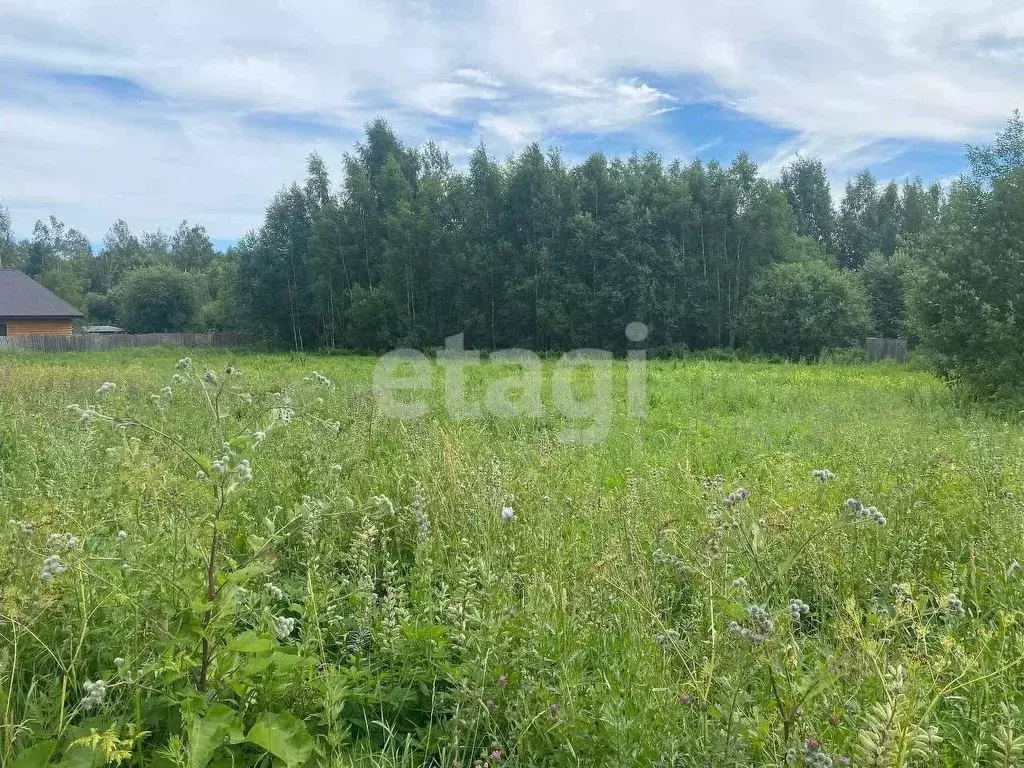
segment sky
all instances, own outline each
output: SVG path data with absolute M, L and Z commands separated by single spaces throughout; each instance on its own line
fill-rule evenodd
M 274 191 L 303 175 L 306 155 L 316 149 L 336 174 L 370 119 L 384 115 L 407 144 L 439 143 L 459 166 L 481 142 L 499 159 L 534 141 L 559 148 L 573 162 L 598 149 L 612 156 L 653 149 L 667 158 L 728 160 L 745 149 L 770 177 L 798 154 L 823 158 L 835 189 L 864 167 L 884 181 L 919 174 L 925 181 L 948 180 L 964 170 L 963 143 L 989 141 L 1024 100 L 1024 5 L 1018 0 L 775 0 L 768 2 L 721 0 L 413 0 L 405 3 L 380 0 L 130 0 L 0 0 L 0 203 L 9 207 L 17 234 L 28 235 L 35 220 L 54 214 L 98 243 L 115 219 L 124 218 L 134 231 L 173 230 L 182 219 L 203 224 L 218 243 L 230 242 L 257 226 Z

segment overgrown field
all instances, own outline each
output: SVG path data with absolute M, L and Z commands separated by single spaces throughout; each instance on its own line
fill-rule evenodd
M 384 418 L 371 395 L 372 358 L 259 356 L 194 353 L 191 367 L 175 368 L 180 353 L 144 351 L 63 356 L 6 355 L 0 366 L 0 764 L 184 766 L 714 766 L 751 765 L 1002 766 L 1020 764 L 1024 750 L 1024 441 L 1024 426 L 959 409 L 931 375 L 890 367 L 772 365 L 689 361 L 650 364 L 648 419 L 641 424 L 625 415 L 625 365 L 616 368 L 616 415 L 609 438 L 593 446 L 562 445 L 556 438 L 562 418 L 455 420 L 438 407 L 421 420 L 401 422 Z

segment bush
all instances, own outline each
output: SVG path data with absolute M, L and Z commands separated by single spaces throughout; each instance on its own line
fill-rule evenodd
M 962 181 L 954 185 L 940 225 L 922 244 L 920 258 L 922 264 L 911 287 L 911 313 L 917 335 L 935 359 L 940 372 L 962 384 L 974 395 L 988 397 L 1019 395 L 1024 385 L 1024 322 L 1021 317 L 1024 293 L 1024 171 L 1016 171 L 996 180 L 989 192 L 974 182 Z
M 794 360 L 817 358 L 825 348 L 859 346 L 872 329 L 866 295 L 856 278 L 821 260 L 771 265 L 756 277 L 743 320 L 744 337 L 748 346 L 757 352 L 782 355 Z
M 910 268 L 910 263 L 905 252 L 899 250 L 891 258 L 878 251 L 871 253 L 859 273 L 867 295 L 871 315 L 875 332 L 880 336 L 887 338 L 902 338 L 906 336 L 905 284 Z
M 195 286 L 190 276 L 170 267 L 160 265 L 137 269 L 129 274 L 118 290 L 118 322 L 128 331 L 137 333 L 182 332 L 195 329 L 199 303 Z

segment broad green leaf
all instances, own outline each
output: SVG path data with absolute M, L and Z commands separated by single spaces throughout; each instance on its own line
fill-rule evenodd
M 49 740 L 34 745 L 15 756 L 10 768 L 45 768 L 50 765 L 50 758 L 53 757 L 57 747 L 57 742 L 53 740 Z
M 259 635 L 254 632 L 249 631 L 241 634 L 231 639 L 228 644 L 229 649 L 239 653 L 262 653 L 273 649 L 275 644 L 272 638 L 267 635 Z
M 213 757 L 235 719 L 236 713 L 231 707 L 223 704 L 215 704 L 202 716 L 197 718 L 193 721 L 189 730 L 189 748 L 192 768 L 205 768 Z
M 263 713 L 249 732 L 247 738 L 249 742 L 257 745 L 284 761 L 289 768 L 304 764 L 312 754 L 313 742 L 304 723 L 290 713 Z

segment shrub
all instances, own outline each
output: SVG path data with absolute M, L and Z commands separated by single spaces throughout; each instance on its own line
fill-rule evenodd
M 989 192 L 972 182 L 962 181 L 955 184 L 939 227 L 922 245 L 921 264 L 911 290 L 911 307 L 915 331 L 936 361 L 940 372 L 960 382 L 973 395 L 988 397 L 1020 394 L 1024 380 L 1024 326 L 1020 314 L 1024 292 L 1024 171 L 1018 171 L 997 179 Z
M 858 346 L 871 331 L 871 323 L 866 296 L 856 278 L 823 261 L 808 261 L 772 265 L 756 276 L 743 321 L 744 337 L 748 346 L 757 352 L 782 355 L 791 359 L 817 358 L 825 348 Z
M 191 277 L 173 268 L 161 265 L 141 268 L 130 273 L 118 290 L 118 321 L 126 330 L 137 333 L 180 332 L 191 330 L 195 327 L 198 314 L 198 303 L 197 292 Z

